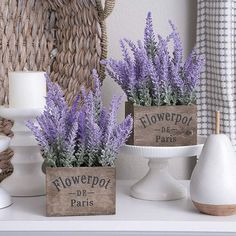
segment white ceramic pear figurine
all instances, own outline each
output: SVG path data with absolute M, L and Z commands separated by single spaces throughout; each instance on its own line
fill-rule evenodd
M 233 147 L 229 139 L 226 135 L 220 133 L 220 115 L 218 111 L 216 114 L 216 133 L 209 136 L 206 141 L 201 154 L 192 175 L 190 185 L 190 193 L 192 201 L 197 209 L 201 212 L 206 214 L 220 216 L 236 214 L 236 155 Z

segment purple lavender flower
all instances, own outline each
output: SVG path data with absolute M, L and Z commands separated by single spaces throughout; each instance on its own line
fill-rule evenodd
M 95 117 L 96 121 L 99 117 L 101 112 L 102 104 L 101 87 L 101 83 L 98 75 L 96 70 L 94 69 L 93 68 L 92 75 L 93 73 L 94 85 L 94 104 L 95 114 L 96 112 Z
M 148 57 L 154 59 L 154 58 L 156 54 L 157 48 L 157 44 L 153 28 L 153 26 L 151 12 L 148 12 L 148 14 L 146 20 L 146 25 L 144 31 L 144 43 L 145 47 Z
M 77 138 L 77 142 L 84 147 L 85 147 L 86 141 L 86 126 L 84 125 L 85 123 L 85 113 L 84 108 L 81 108 L 79 112 L 78 125 Z
M 159 76 L 159 68 L 161 67 L 155 67 L 153 63 L 150 62 L 148 65 L 149 71 L 150 80 L 151 84 L 150 92 L 152 101 L 152 104 L 150 105 L 160 106 L 162 101 L 161 100 L 161 82 Z M 159 61 L 156 61 L 156 63 L 159 63 Z
M 109 142 L 105 143 L 105 144 L 103 147 L 101 154 L 102 158 L 99 161 L 99 163 L 103 166 L 109 165 L 114 166 L 116 157 L 119 152 L 120 147 L 124 145 L 128 138 L 133 127 L 133 121 L 130 115 L 129 114 L 121 124 L 117 125 L 113 128 L 112 136 Z
M 76 104 L 78 103 L 78 99 L 76 99 L 75 103 L 70 110 L 66 102 L 62 90 L 57 84 L 53 84 L 48 78 L 47 82 L 48 90 L 48 94 L 46 98 L 46 104 L 44 112 L 38 117 L 36 119 L 37 124 L 33 124 L 31 121 L 27 122 L 27 126 L 31 129 L 42 150 L 43 155 L 46 161 L 46 164 L 53 167 L 58 166 L 73 166 L 74 154 L 75 140 L 77 136 L 78 118 L 78 113 L 76 110 Z
M 128 79 L 126 72 L 127 69 L 125 67 L 126 63 L 121 61 L 117 61 L 112 59 L 108 60 L 104 61 L 103 59 L 102 64 L 106 65 L 106 69 L 109 76 L 113 78 L 116 83 L 121 86 L 121 87 L 126 93 L 128 97 L 129 92 L 128 94 L 129 83 Z
M 118 111 L 121 101 L 122 97 L 118 97 L 114 96 L 110 104 L 109 113 L 107 120 L 107 124 L 104 136 L 104 145 L 108 144 L 111 140 L 113 132 L 114 129 L 117 124 L 116 121 L 116 119 Z
M 122 40 L 120 40 L 120 45 L 122 53 L 124 60 L 130 68 L 131 66 L 132 68 L 132 61 L 131 57 L 130 57 L 124 41 Z
M 107 120 L 108 120 L 107 125 L 107 126 L 104 133 L 104 137 L 102 141 L 102 148 L 101 157 L 102 157 L 99 161 L 99 162 L 102 166 L 106 166 L 109 162 L 113 166 L 114 166 L 114 162 L 118 153 L 119 148 L 124 145 L 125 142 L 129 136 L 132 129 L 133 120 L 130 116 L 126 117 L 126 118 L 121 124 L 117 124 L 116 118 L 118 110 L 121 100 L 122 97 L 113 97 L 113 98 L 110 104 L 109 114 Z
M 85 121 L 83 125 L 84 127 L 85 125 L 85 150 L 87 154 L 87 159 L 86 157 L 85 162 L 86 166 L 92 166 L 96 158 L 96 155 L 100 148 L 101 136 L 101 132 L 99 127 L 96 122 L 97 121 L 95 103 L 96 98 L 94 98 L 93 93 L 89 92 L 84 102 L 84 107 L 82 107 L 83 111 L 84 111 Z
M 183 51 L 182 44 L 179 33 L 178 34 L 177 29 L 173 23 L 169 19 L 169 23 L 173 31 L 170 37 L 173 39 L 174 46 L 173 57 L 173 63 L 176 67 L 176 71 L 179 71 L 182 63 Z
M 164 104 L 171 105 L 171 83 L 169 75 L 170 59 L 168 48 L 167 40 L 158 35 L 159 42 L 158 44 L 159 72 L 160 88 L 161 96 L 162 96 L 164 101 L 163 102 Z
M 119 106 L 121 101 L 121 97 L 114 97 L 111 103 L 109 110 L 102 106 L 100 81 L 97 72 L 93 69 L 94 86 L 94 90 L 87 93 L 84 87 L 80 88 L 82 96 L 78 96 L 74 101 L 70 109 L 68 106 L 61 89 L 58 85 L 53 83 L 47 78 L 48 93 L 46 100 L 46 105 L 43 114 L 36 118 L 36 122 L 28 121 L 27 125 L 34 135 L 42 151 L 46 166 L 55 167 L 95 166 L 113 166 L 118 153 L 119 148 L 125 143 L 132 129 L 132 119 L 128 116 L 121 124 L 117 124 L 116 118 Z M 80 106 L 82 97 L 84 103 Z
M 44 152 L 49 152 L 50 148 L 50 146 L 47 139 L 44 134 L 43 131 L 38 128 L 39 127 L 35 125 L 32 121 L 28 121 L 27 123 L 27 127 L 32 131 L 41 148 Z
M 107 109 L 104 107 L 101 109 L 100 117 L 98 123 L 99 126 L 101 130 L 103 135 L 105 134 L 107 127 L 109 117 L 109 113 Z
M 78 163 L 82 166 L 101 166 L 114 165 L 114 161 L 116 158 L 120 146 L 124 145 L 124 140 L 127 140 L 132 128 L 131 126 L 125 125 L 126 129 L 119 133 L 117 132 L 116 136 L 114 135 L 119 126 L 116 120 L 118 109 L 121 101 L 121 97 L 113 97 L 108 111 L 105 107 L 100 107 L 99 117 L 96 118 L 95 106 L 97 97 L 95 91 L 94 93 L 90 92 L 87 95 L 84 100 L 84 103 L 80 110 L 80 124 L 78 130 L 78 138 L 75 155 Z M 123 122 L 127 122 L 126 120 Z
M 177 105 L 195 103 L 196 99 L 194 95 L 196 88 L 200 76 L 200 72 L 203 65 L 202 61 L 195 55 L 194 57 L 190 55 L 185 63 L 183 63 L 183 49 L 179 33 L 173 23 L 169 21 L 172 30 L 171 34 L 164 38 L 159 35 L 156 38 L 153 28 L 151 13 L 149 12 L 146 19 L 146 24 L 144 32 L 144 45 L 140 40 L 136 44 L 127 39 L 121 40 L 121 49 L 123 57 L 123 60 L 117 60 L 111 59 L 103 61 L 106 66 L 108 75 L 116 81 L 126 94 L 128 101 L 135 104 L 144 106 L 155 105 Z M 170 55 L 169 50 L 169 45 L 173 40 L 173 55 Z M 129 55 L 129 51 L 126 45 L 130 48 L 131 55 Z
M 125 119 L 121 124 L 117 125 L 116 129 L 115 129 L 113 134 L 115 142 L 114 141 L 114 146 L 117 153 L 118 155 L 119 148 L 124 145 L 126 141 L 129 134 L 129 132 L 132 128 L 133 124 L 133 121 L 131 115 L 128 115 Z
M 183 67 L 183 73 L 184 87 L 184 91 L 186 103 L 192 103 L 192 101 L 196 99 L 196 93 L 195 95 L 196 86 L 198 86 L 199 80 L 198 78 L 200 77 L 201 71 L 204 65 L 205 61 L 203 57 L 197 55 L 195 50 L 192 50 L 192 51 L 188 57 L 187 58 L 185 63 Z
M 177 105 L 185 102 L 183 100 L 184 94 L 184 82 L 181 76 L 179 71 L 173 61 L 170 62 L 169 74 L 171 86 L 171 101 L 172 105 Z

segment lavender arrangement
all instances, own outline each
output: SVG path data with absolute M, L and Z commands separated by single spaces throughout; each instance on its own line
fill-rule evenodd
M 144 32 L 144 42 L 138 41 L 136 44 L 129 40 L 125 39 L 120 41 L 121 51 L 122 49 L 123 60 L 116 60 L 112 59 L 104 60 L 102 63 L 106 65 L 107 72 L 121 87 L 127 96 L 127 100 L 137 105 L 148 106 L 175 105 L 186 105 L 196 103 L 196 88 L 199 82 L 201 70 L 204 64 L 204 60 L 202 56 L 198 56 L 194 48 L 184 63 L 183 60 L 183 49 L 179 33 L 173 23 L 169 21 L 172 30 L 171 34 L 164 38 L 159 35 L 156 36 L 153 30 L 153 26 L 151 14 L 149 11 L 146 20 L 146 24 Z M 169 49 L 170 43 L 173 43 L 173 55 L 169 55 L 171 54 Z M 129 55 L 131 51 L 132 56 Z
M 102 104 L 100 82 L 96 71 L 93 71 L 94 82 L 95 86 L 94 91 L 86 92 L 83 87 L 81 90 L 82 95 L 75 100 L 71 108 L 68 105 L 65 100 L 64 95 L 60 87 L 47 79 L 48 92 L 45 109 L 42 115 L 36 118 L 36 122 L 28 121 L 27 125 L 34 135 L 41 149 L 42 154 L 45 160 L 45 165 L 51 167 L 82 167 L 86 166 L 90 167 L 99 166 L 113 166 L 120 148 L 125 142 L 129 136 L 132 129 L 132 118 L 128 115 L 122 123 L 118 124 L 116 119 L 119 106 L 121 101 L 121 97 L 113 97 L 109 109 L 106 109 Z M 83 99 L 83 104 L 81 105 Z

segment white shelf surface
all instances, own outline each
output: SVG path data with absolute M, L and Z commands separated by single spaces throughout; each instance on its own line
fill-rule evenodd
M 193 206 L 189 198 L 175 201 L 147 201 L 135 199 L 129 196 L 129 189 L 133 182 L 127 181 L 117 181 L 117 210 L 116 215 L 108 216 L 91 216 L 69 217 L 45 217 L 45 197 L 21 198 L 14 198 L 14 203 L 11 207 L 0 210 L 0 231 L 61 231 L 68 232 L 72 231 L 85 232 L 199 232 L 209 232 L 207 233 L 221 232 L 236 233 L 236 216 L 221 217 L 217 217 L 200 214 Z M 183 184 L 188 185 L 187 180 Z

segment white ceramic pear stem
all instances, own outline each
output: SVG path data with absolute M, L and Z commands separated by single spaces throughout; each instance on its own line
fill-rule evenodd
M 5 118 L 14 120 L 14 125 L 12 129 L 14 136 L 11 141 L 10 148 L 14 151 L 14 155 L 11 162 L 14 168 L 13 174 L 8 177 L 1 183 L 2 187 L 8 191 L 12 196 L 39 196 L 45 194 L 45 177 L 42 171 L 42 167 L 43 159 L 40 153 L 40 150 L 35 139 L 30 130 L 26 127 L 25 122 L 29 119 L 33 119 L 41 113 L 36 109 L 32 110 L 28 109 L 27 110 L 6 108 L 2 108 L 0 111 L 0 115 Z
M 131 187 L 131 196 L 141 199 L 150 200 L 171 200 L 180 199 L 186 197 L 186 190 L 184 186 L 180 184 L 176 179 L 171 176 L 168 170 L 169 164 L 167 159 L 158 159 L 150 158 L 148 163 L 149 167 L 148 173 L 137 183 Z

